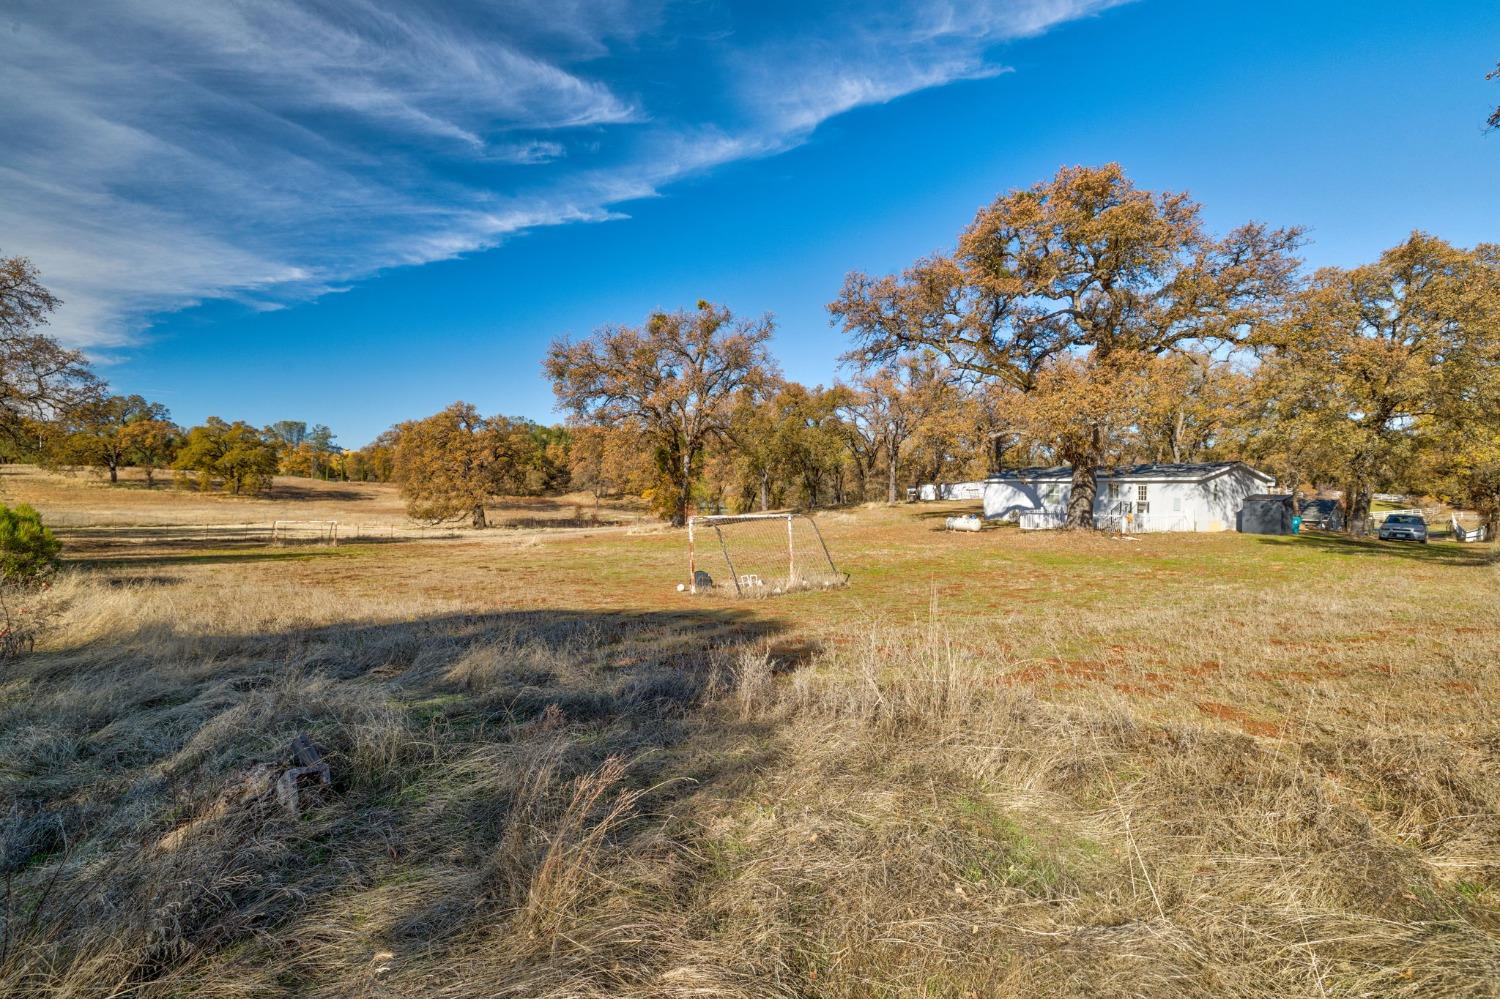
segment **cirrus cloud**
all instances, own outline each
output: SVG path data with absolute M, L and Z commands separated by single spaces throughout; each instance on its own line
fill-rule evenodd
M 530 228 L 619 217 L 618 204 L 657 194 L 674 181 L 734 160 L 771 155 L 796 146 L 832 115 L 936 86 L 1003 72 L 990 56 L 995 46 L 1113 6 L 1120 0 L 1015 0 L 921 4 L 896 11 L 854 2 L 771 24 L 743 9 L 643 2 L 516 2 L 497 7 L 475 0 L 416 5 L 387 0 L 193 0 L 137 0 L 104 8 L 21 0 L 0 16 L 0 90 L 14 97 L 0 107 L 1 252 L 30 255 L 65 302 L 53 325 L 63 340 L 97 350 L 128 345 L 159 315 L 210 298 L 236 298 L 264 308 L 332 291 L 386 268 L 415 265 L 483 249 Z

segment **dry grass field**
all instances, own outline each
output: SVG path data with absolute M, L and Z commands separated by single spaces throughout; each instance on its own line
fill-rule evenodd
M 288 520 L 332 520 L 351 525 L 411 527 L 396 486 L 384 483 L 349 483 L 280 476 L 274 478 L 272 488 L 257 496 L 234 496 L 218 492 L 201 493 L 189 483 L 175 486 L 170 473 L 158 473 L 155 487 L 148 487 L 139 469 L 121 469 L 119 484 L 112 485 L 96 470 L 49 471 L 23 465 L 0 465 L 0 494 L 10 502 L 27 502 L 48 514 L 48 522 L 62 527 L 109 526 L 220 526 Z M 487 511 L 495 527 L 519 527 L 592 517 L 596 503 L 591 495 L 575 494 L 561 497 L 517 498 Z M 598 512 L 599 520 L 633 522 L 643 515 L 637 505 L 607 501 Z
M 747 601 L 675 592 L 686 568 L 683 533 L 642 527 L 538 526 L 437 540 L 315 548 L 79 545 L 37 608 L 52 618 L 36 652 L 0 667 L 0 824 L 5 875 L 0 994 L 15 996 L 1490 996 L 1500 978 L 1500 554 L 1493 546 L 1395 546 L 1328 536 L 1104 536 L 939 529 L 951 505 L 826 512 L 817 518 L 850 587 Z M 394 516 L 388 490 L 279 483 L 273 497 L 240 502 L 3 470 L 5 491 L 70 524 L 238 522 L 298 504 L 338 518 Z M 325 748 L 334 784 L 293 818 L 265 788 L 299 731 Z

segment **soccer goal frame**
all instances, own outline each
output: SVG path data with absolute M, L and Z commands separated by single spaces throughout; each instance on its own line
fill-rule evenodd
M 693 516 L 688 518 L 689 589 L 692 593 L 724 588 L 715 583 L 706 586 L 700 583 L 705 565 L 711 564 L 727 569 L 736 596 L 780 594 L 794 590 L 845 585 L 850 575 L 837 568 L 815 520 L 805 513 L 755 513 L 751 514 Z M 740 566 L 736 566 L 736 543 L 733 537 L 734 528 L 754 529 L 759 550 L 754 558 L 746 559 L 744 550 L 740 552 Z M 764 566 L 773 562 L 777 571 L 772 575 Z

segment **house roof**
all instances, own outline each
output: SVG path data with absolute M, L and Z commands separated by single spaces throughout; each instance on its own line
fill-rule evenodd
M 1255 476 L 1269 483 L 1274 482 L 1274 477 L 1238 461 L 1204 463 L 1150 463 L 1099 469 L 1099 479 L 1113 481 L 1168 481 L 1201 482 L 1225 473 L 1237 467 L 1242 467 Z M 1016 479 L 1028 481 L 1070 481 L 1073 473 L 1072 466 L 1006 468 L 989 479 Z

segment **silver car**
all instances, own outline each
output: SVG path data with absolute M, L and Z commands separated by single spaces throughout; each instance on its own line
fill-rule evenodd
M 1416 541 L 1424 544 L 1428 543 L 1428 525 L 1421 515 L 1411 514 L 1391 514 L 1386 517 L 1378 529 L 1378 536 L 1380 540 Z

